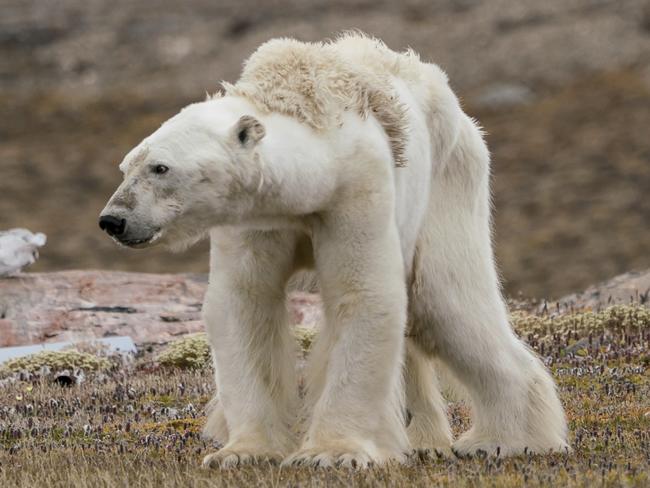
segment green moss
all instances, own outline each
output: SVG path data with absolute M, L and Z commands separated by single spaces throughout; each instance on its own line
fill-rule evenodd
M 192 334 L 169 344 L 157 357 L 158 362 L 163 366 L 168 367 L 184 369 L 201 369 L 207 367 L 211 364 L 211 359 L 210 348 L 205 334 Z
M 91 354 L 74 350 L 66 350 L 64 351 L 45 351 L 35 354 L 7 361 L 2 367 L 0 375 L 4 375 L 23 371 L 27 371 L 31 373 L 38 373 L 43 367 L 47 367 L 54 371 L 59 371 L 69 369 L 75 370 L 80 369 L 86 371 L 98 371 L 110 369 L 111 364 L 108 359 Z
M 205 334 L 201 333 L 199 334 L 193 334 L 172 342 L 158 355 L 157 360 L 160 365 L 167 367 L 185 369 L 201 369 L 211 366 L 211 356 L 210 347 Z M 294 330 L 294 335 L 302 352 L 305 354 L 309 351 L 316 336 L 318 331 L 311 327 L 296 326 Z
M 317 334 L 317 330 L 313 327 L 309 327 L 297 326 L 294 330 L 294 334 L 303 353 L 307 353 L 310 349 L 315 339 Z

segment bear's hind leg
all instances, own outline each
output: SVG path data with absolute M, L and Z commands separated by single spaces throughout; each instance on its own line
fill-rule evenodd
M 437 378 L 430 359 L 411 338 L 407 338 L 406 349 L 405 377 L 407 410 L 410 415 L 410 422 L 407 428 L 407 433 L 411 446 L 417 454 L 421 455 L 425 453 L 449 456 L 451 452 L 452 435 L 446 412 L 446 403 L 440 392 Z
M 518 339 L 510 328 L 505 307 L 500 296 L 496 279 L 491 284 L 486 276 L 481 274 L 481 265 L 463 264 L 447 255 L 436 260 L 436 252 L 430 249 L 422 254 L 432 255 L 427 268 L 418 271 L 421 284 L 427 283 L 425 294 L 421 289 L 411 306 L 421 318 L 417 322 L 421 327 L 410 331 L 419 346 L 442 361 L 468 391 L 473 409 L 473 426 L 454 443 L 453 449 L 460 454 L 473 454 L 481 450 L 493 454 L 499 452 L 503 455 L 520 453 L 525 449 L 536 452 L 565 449 L 566 445 L 566 423 L 553 381 L 545 367 L 529 348 Z M 433 247 L 440 249 L 441 242 L 437 241 Z
M 472 454 L 482 450 L 488 453 L 515 454 L 527 450 L 538 452 L 566 449 L 567 428 L 563 410 L 550 374 L 531 350 L 517 338 L 509 324 L 507 309 L 501 295 L 491 247 L 489 188 L 489 155 L 477 129 L 467 117 L 462 125 L 458 141 L 451 157 L 433 178 L 427 217 L 419 236 L 414 261 L 410 308 L 414 318 L 410 334 L 423 350 L 438 357 L 464 386 L 471 398 L 473 410 L 473 426 L 454 443 L 453 447 L 459 454 Z

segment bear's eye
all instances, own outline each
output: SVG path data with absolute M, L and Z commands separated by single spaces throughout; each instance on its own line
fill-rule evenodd
M 166 166 L 161 164 L 159 164 L 152 167 L 152 172 L 158 175 L 160 175 L 165 173 L 170 169 Z
M 238 138 L 240 142 L 240 143 L 244 144 L 247 141 L 248 137 L 247 129 L 242 129 L 238 134 Z

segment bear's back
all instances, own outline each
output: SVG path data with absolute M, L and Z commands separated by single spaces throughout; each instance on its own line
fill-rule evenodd
M 390 50 L 378 41 L 358 35 L 347 35 L 332 43 L 305 43 L 291 39 L 274 39 L 260 46 L 245 63 L 241 77 L 235 85 L 223 83 L 227 95 L 244 97 L 264 112 L 276 112 L 293 117 L 317 130 L 331 130 L 340 126 L 344 111 L 355 111 L 363 118 L 373 115 L 383 127 L 392 149 L 396 166 L 404 166 L 406 162 L 404 151 L 407 135 L 407 119 L 405 109 L 395 93 L 391 78 L 397 75 L 395 68 L 404 71 L 402 65 L 410 65 L 409 54 L 399 54 Z

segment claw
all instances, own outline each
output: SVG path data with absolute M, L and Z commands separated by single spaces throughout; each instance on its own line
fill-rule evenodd
M 265 465 L 273 466 L 277 465 L 278 460 L 273 454 L 263 453 L 258 454 L 246 452 L 238 453 L 231 450 L 222 450 L 209 454 L 204 457 L 202 464 L 204 468 L 217 468 L 224 469 L 233 468 L 247 464 L 256 465 Z

